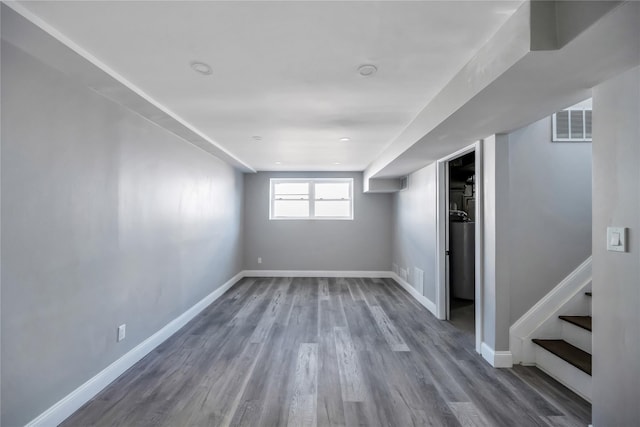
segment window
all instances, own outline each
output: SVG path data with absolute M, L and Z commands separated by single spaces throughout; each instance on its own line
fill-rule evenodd
M 592 112 L 590 99 L 582 103 L 556 113 L 552 117 L 552 140 L 555 142 L 583 142 L 592 141 L 591 131 L 592 129 Z
M 348 178 L 324 179 L 311 179 L 270 179 L 270 219 L 353 219 L 353 179 Z

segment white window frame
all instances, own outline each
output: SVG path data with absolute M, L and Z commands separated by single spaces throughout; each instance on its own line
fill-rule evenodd
M 269 209 L 269 219 L 272 220 L 354 220 L 354 182 L 353 178 L 270 178 Z M 275 185 L 282 182 L 295 183 L 307 183 L 309 186 L 309 216 L 299 217 L 278 217 L 274 216 L 275 192 Z M 348 183 L 349 187 L 350 215 L 342 217 L 329 217 L 325 216 L 319 217 L 315 216 L 315 183 Z M 348 199 L 321 199 L 324 201 L 344 201 Z
M 557 137 L 556 116 L 557 112 L 552 115 L 552 142 L 592 142 L 592 137 L 587 139 L 586 134 L 586 111 L 592 111 L 592 108 L 567 108 L 561 112 L 568 111 L 568 129 L 570 136 L 569 138 L 561 138 Z M 577 138 L 571 137 L 571 112 L 578 111 L 582 112 L 582 132 L 583 138 Z

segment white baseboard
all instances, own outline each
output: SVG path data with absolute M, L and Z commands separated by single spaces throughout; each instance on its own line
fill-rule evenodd
M 244 277 L 353 277 L 376 278 L 391 278 L 395 280 L 417 300 L 431 312 L 435 314 L 435 304 L 425 297 L 421 295 L 411 286 L 394 273 L 387 271 L 334 271 L 288 270 L 246 270 L 239 273 L 158 331 L 73 391 L 27 424 L 27 427 L 41 427 L 58 425 L 71 415 L 105 388 L 127 370 L 157 347 L 190 321 L 202 311 L 221 296 L 236 283 Z
M 187 310 L 181 315 L 170 322 L 161 329 L 114 362 L 27 424 L 27 427 L 52 426 L 58 425 L 101 391 L 128 369 L 140 360 L 185 325 L 236 283 L 244 277 L 242 271 Z
M 397 282 L 421 304 L 435 315 L 436 311 L 436 304 L 421 294 L 413 287 L 408 283 L 399 277 L 396 273 L 389 271 L 347 271 L 325 270 L 246 270 L 242 272 L 245 277 L 345 277 L 382 278 L 392 278 Z
M 511 368 L 513 365 L 513 357 L 511 351 L 495 351 L 485 343 L 481 343 L 481 354 L 484 359 L 490 363 L 492 367 L 499 368 Z
M 340 277 L 355 278 L 359 277 L 366 278 L 391 278 L 391 272 L 387 271 L 347 271 L 325 270 L 243 270 L 244 277 Z
M 398 283 L 411 295 L 422 305 L 430 311 L 433 315 L 437 317 L 436 312 L 436 307 L 435 303 L 430 300 L 423 295 L 419 293 L 416 289 L 394 272 L 387 272 L 391 275 L 387 277 L 390 277 Z

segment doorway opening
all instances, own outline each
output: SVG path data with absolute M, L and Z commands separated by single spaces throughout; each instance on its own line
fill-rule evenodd
M 483 213 L 482 209 L 483 199 L 482 140 L 437 161 L 437 269 L 436 310 L 438 319 L 450 321 L 453 325 L 468 335 L 471 342 L 475 341 L 476 352 L 481 353 L 483 323 L 483 312 L 482 307 L 483 285 L 482 267 L 483 263 Z
M 448 258 L 448 319 L 454 326 L 471 335 L 475 334 L 475 247 L 476 181 L 475 150 L 448 161 L 448 216 L 447 220 Z

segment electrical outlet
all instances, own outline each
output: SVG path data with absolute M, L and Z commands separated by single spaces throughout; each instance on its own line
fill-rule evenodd
M 118 326 L 117 331 L 117 341 L 119 342 L 125 339 L 126 333 L 126 324 L 121 324 L 123 325 Z
M 257 260 L 258 264 L 261 264 L 262 262 L 262 258 L 260 257 L 259 256 Z

